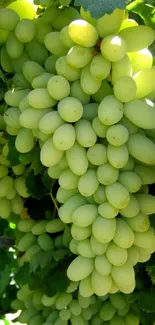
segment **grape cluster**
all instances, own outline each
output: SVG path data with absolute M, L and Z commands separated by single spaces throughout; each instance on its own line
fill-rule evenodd
M 148 216 L 155 213 L 155 198 L 149 192 L 148 185 L 155 182 L 155 106 L 152 100 L 155 90 L 155 70 L 152 55 L 148 48 L 155 39 L 154 31 L 149 26 L 141 26 L 126 17 L 123 10 L 115 10 L 112 15 L 106 15 L 94 21 L 82 8 L 80 15 L 76 9 L 71 7 L 61 8 L 50 6 L 44 12 L 42 16 L 33 20 L 24 19 L 19 21 L 18 14 L 8 9 L 0 9 L 0 28 L 8 31 L 6 39 L 1 50 L 1 66 L 5 71 L 14 73 L 13 87 L 6 92 L 5 101 L 8 107 L 3 116 L 7 133 L 16 137 L 15 146 L 18 152 L 23 153 L 30 152 L 38 142 L 40 146 L 40 158 L 42 165 L 46 167 L 50 177 L 58 180 L 59 187 L 56 196 L 59 205 L 57 222 L 63 227 L 65 223 L 70 225 L 72 239 L 69 246 L 72 253 L 77 255 L 68 268 L 67 272 L 68 278 L 79 285 L 79 294 L 86 298 L 121 292 L 127 294 L 135 289 L 135 277 L 134 266 L 139 262 L 148 261 L 155 248 L 155 235 Z M 39 225 L 34 225 L 31 232 L 20 239 L 17 247 L 22 251 L 28 250 L 27 243 L 32 245 L 36 235 L 43 236 L 32 231 Z M 45 235 L 40 246 L 46 246 Z M 53 220 L 44 225 L 49 234 L 48 226 Z M 24 182 L 24 177 L 19 177 L 20 181 Z

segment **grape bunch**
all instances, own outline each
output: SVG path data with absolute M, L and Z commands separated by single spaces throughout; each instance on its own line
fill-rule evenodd
M 47 170 L 49 177 L 58 181 L 56 197 L 58 204 L 58 219 L 49 221 L 44 220 L 44 232 L 50 233 L 50 223 L 57 222 L 63 228 L 68 224 L 72 238 L 69 244 L 70 251 L 75 255 L 67 270 L 68 278 L 78 286 L 79 293 L 83 298 L 99 297 L 120 292 L 124 294 L 130 294 L 135 289 L 135 275 L 134 266 L 139 262 L 147 262 L 155 250 L 155 233 L 148 216 L 155 213 L 155 197 L 149 193 L 149 185 L 155 182 L 155 105 L 152 99 L 155 95 L 155 69 L 152 55 L 148 48 L 155 40 L 155 33 L 150 27 L 140 25 L 126 16 L 124 10 L 117 9 L 110 15 L 106 15 L 94 21 L 81 7 L 81 14 L 73 7 L 60 8 L 52 5 L 43 12 L 42 16 L 33 20 L 25 19 L 19 21 L 18 15 L 9 9 L 0 9 L 0 28 L 8 31 L 2 47 L 0 62 L 4 71 L 13 73 L 13 85 L 5 94 L 5 101 L 8 106 L 3 116 L 7 133 L 15 138 L 15 147 L 18 152 L 24 154 L 30 152 L 39 142 L 40 150 L 40 161 Z M 36 236 L 38 234 L 37 245 L 46 246 L 46 242 L 48 234 L 38 232 L 38 223 L 18 241 L 18 250 L 25 251 L 36 242 Z M 110 312 L 111 317 L 117 321 L 110 321 L 110 325 L 118 324 L 118 316 Z M 16 182 L 24 183 L 24 176 L 20 176 Z M 121 324 L 129 324 L 124 319 Z M 72 325 L 77 323 L 71 320 Z M 63 322 L 53 323 L 59 325 Z

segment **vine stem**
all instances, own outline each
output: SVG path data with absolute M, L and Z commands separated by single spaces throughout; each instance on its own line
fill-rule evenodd
M 50 192 L 50 196 L 54 204 L 56 210 L 58 211 L 59 208 L 58 207 L 57 202 L 52 193 L 53 192 Z

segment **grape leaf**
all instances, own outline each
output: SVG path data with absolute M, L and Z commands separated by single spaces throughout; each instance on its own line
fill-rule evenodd
M 6 264 L 4 270 L 0 272 L 0 294 L 4 292 L 5 290 L 5 289 L 9 283 L 10 281 L 10 271 L 11 273 L 10 265 L 8 264 Z
M 40 149 L 39 145 L 36 145 L 34 149 L 29 152 L 25 154 L 20 154 L 19 158 L 20 162 L 24 164 L 25 165 L 30 165 L 30 170 L 33 170 L 35 176 L 39 174 L 42 174 L 45 168 L 44 167 L 41 163 L 40 158 Z
M 16 137 L 12 136 L 8 134 L 6 134 L 6 139 L 8 140 L 9 152 L 7 156 L 7 158 L 10 162 L 12 167 L 13 166 L 18 165 L 20 163 L 19 158 L 19 153 L 16 149 L 15 147 L 15 143 Z
M 31 278 L 30 272 L 30 268 L 29 263 L 24 263 L 24 265 L 18 269 L 18 271 L 16 273 L 14 278 L 16 282 L 20 284 L 21 285 L 23 285 L 29 283 L 29 282 Z
M 91 0 L 75 0 L 74 4 L 77 6 L 78 6 L 82 5 L 85 11 L 89 11 L 92 17 L 96 19 L 99 18 L 105 14 L 110 14 L 117 8 L 121 9 L 125 9 L 128 0 L 95 0 L 97 1 Z
M 143 311 L 150 312 L 155 312 L 155 291 L 147 290 L 143 291 L 142 290 L 139 294 L 138 301 L 140 307 Z
M 31 197 L 28 198 L 25 203 L 25 207 L 29 208 L 28 209 L 27 211 L 29 216 L 35 220 L 40 220 L 46 218 L 46 210 L 53 210 L 53 203 L 50 196 L 46 196 L 39 200 L 35 199 L 34 199 Z
M 155 313 L 147 313 L 143 311 L 141 311 L 140 316 L 140 324 L 145 325 L 150 325 L 154 324 L 155 318 Z
M 49 191 L 45 186 L 42 181 L 40 176 L 39 175 L 35 175 L 33 170 L 31 170 L 28 174 L 26 178 L 26 185 L 28 192 L 31 196 L 33 198 L 40 199 L 47 195 Z
M 40 266 L 42 269 L 51 262 L 53 258 L 52 253 L 52 251 L 48 251 L 46 252 L 39 252 L 38 254 L 34 255 L 30 262 L 30 272 L 36 273 L 35 272 Z

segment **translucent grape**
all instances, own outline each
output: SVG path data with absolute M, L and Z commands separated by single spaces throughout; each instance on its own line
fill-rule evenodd
M 106 219 L 102 217 L 98 216 L 100 217 L 97 217 L 92 226 L 92 231 L 93 235 L 99 242 L 104 244 L 109 242 L 114 238 L 116 229 L 116 222 L 115 218 L 113 219 Z
M 69 96 L 70 92 L 70 85 L 68 81 L 64 77 L 60 76 L 54 76 L 50 78 L 47 85 L 47 89 L 51 97 L 55 99 L 56 100 L 60 100 L 64 98 Z
M 21 128 L 16 138 L 15 142 L 15 146 L 17 150 L 18 151 L 22 153 L 26 153 L 32 150 L 35 144 L 34 139 L 34 137 L 31 130 L 23 128 Z
M 67 275 L 69 279 L 73 281 L 77 281 L 81 280 L 85 278 L 91 274 L 93 270 L 93 259 L 89 258 L 85 258 L 81 256 L 78 256 L 72 261 L 67 270 Z
M 61 173 L 59 179 L 59 185 L 63 188 L 67 190 L 69 190 L 76 189 L 78 185 L 79 178 L 80 177 L 74 174 L 73 173 L 70 169 L 67 169 Z
M 101 48 L 101 53 L 105 59 L 106 59 L 111 62 L 115 62 L 120 60 L 125 56 L 127 48 L 126 44 L 123 38 L 119 36 L 118 36 L 108 35 L 110 36 L 107 36 L 101 41 L 101 45 L 100 50 Z
M 58 111 L 62 119 L 66 120 L 65 121 L 73 123 L 74 122 L 78 121 L 81 117 L 83 113 L 83 107 L 81 103 L 78 99 L 72 97 L 68 97 L 59 101 L 58 106 Z
M 128 224 L 127 222 L 120 218 L 116 220 L 116 230 L 115 235 L 113 239 L 114 243 L 117 245 L 122 248 L 128 248 L 132 246 L 134 242 L 134 234 L 132 230 Z
M 56 165 L 61 159 L 63 155 L 63 151 L 60 150 L 55 147 L 53 142 L 53 138 L 51 137 L 44 143 L 41 149 L 40 157 L 41 161 L 44 166 L 49 167 Z
M 121 76 L 116 82 L 114 85 L 114 89 L 113 87 L 115 97 L 122 102 L 129 102 L 135 98 L 136 96 L 137 90 L 137 86 L 135 81 L 132 77 L 128 76 Z
M 99 54 L 93 58 L 90 65 L 90 72 L 94 78 L 98 80 L 102 80 L 108 77 L 109 74 L 111 69 L 111 65 L 109 61 L 108 61 L 100 54 Z
M 69 26 L 69 35 L 73 41 L 79 45 L 86 47 L 90 47 L 94 46 L 97 42 L 98 38 L 98 34 L 94 26 L 87 22 L 87 21 L 80 19 L 73 21 Z
M 26 19 L 24 19 L 20 21 L 17 25 L 15 29 L 15 34 L 17 38 L 20 42 L 29 42 L 35 37 L 36 27 L 35 29 L 35 25 L 32 20 Z
M 110 96 L 105 97 L 101 102 L 98 109 L 98 117 L 102 123 L 103 123 L 106 125 L 112 125 L 120 121 L 123 115 L 123 104 L 117 99 L 112 95 L 108 95 Z
M 58 127 L 55 131 L 53 135 L 53 143 L 56 148 L 60 150 L 68 150 L 73 146 L 75 142 L 75 138 L 76 136 L 74 126 L 68 123 L 66 123 Z
M 75 45 L 69 50 L 66 57 L 67 63 L 71 66 L 75 67 L 76 68 L 82 68 L 86 66 L 86 65 L 90 63 L 93 57 L 93 50 L 92 48 L 88 48 L 77 45 Z
M 97 177 L 100 183 L 104 185 L 109 185 L 117 181 L 117 180 L 119 176 L 119 171 L 118 169 L 113 167 L 109 162 L 106 163 L 98 167 L 97 172 Z
M 92 224 L 96 218 L 98 214 L 97 207 L 94 205 L 90 204 L 86 204 L 79 207 L 73 212 L 72 217 L 72 222 L 76 225 L 80 227 L 86 227 Z

